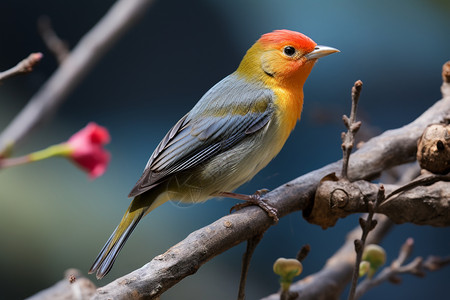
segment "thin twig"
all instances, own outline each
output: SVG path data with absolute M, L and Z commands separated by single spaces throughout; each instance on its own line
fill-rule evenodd
M 25 155 L 25 156 L 10 158 L 4 158 L 0 157 L 0 169 L 16 166 L 22 165 L 30 162 L 30 159 L 28 155 Z
M 413 250 L 414 242 L 415 241 L 411 238 L 408 238 L 402 246 L 401 246 L 398 257 L 392 262 L 391 266 L 395 268 L 398 268 L 404 264 L 405 262 L 410 256 Z
M 391 197 L 399 193 L 407 191 L 419 186 L 427 186 L 435 183 L 441 181 L 450 181 L 450 176 L 449 174 L 445 175 L 438 175 L 432 174 L 434 175 L 431 175 L 414 180 L 404 185 L 393 191 L 386 196 L 384 201 L 379 205 L 381 206 L 391 201 L 392 199 Z
M 308 244 L 307 244 L 303 246 L 302 247 L 297 254 L 296 259 L 301 262 L 306 258 L 309 253 L 311 249 L 310 245 Z
M 368 202 L 368 212 L 367 219 L 360 218 L 360 225 L 362 229 L 362 236 L 360 240 L 355 240 L 355 246 L 356 256 L 351 285 L 348 299 L 351 300 L 355 299 L 356 288 L 359 276 L 359 266 L 361 262 L 364 249 L 367 237 L 370 231 L 374 229 L 377 223 L 377 221 L 373 219 L 373 216 L 378 207 L 379 203 L 380 203 L 384 200 L 385 194 L 383 185 L 381 185 L 379 189 L 376 202 Z
M 19 74 L 28 73 L 32 71 L 34 66 L 42 59 L 43 55 L 44 54 L 37 52 L 39 53 L 32 53 L 26 58 L 19 62 L 17 65 L 10 69 L 2 72 L 0 72 L 0 82 L 5 79 Z
M 38 20 L 38 31 L 42 39 L 47 47 L 53 54 L 56 58 L 59 64 L 63 62 L 70 53 L 70 51 L 67 42 L 60 39 L 54 30 L 52 26 L 50 18 L 47 16 L 41 16 Z
M 348 180 L 348 168 L 350 155 L 352 151 L 355 141 L 354 137 L 361 125 L 361 122 L 356 122 L 356 116 L 357 106 L 363 84 L 361 80 L 357 80 L 352 88 L 352 102 L 351 109 L 350 118 L 345 115 L 343 116 L 343 120 L 345 125 L 348 130 L 347 133 L 342 133 L 342 142 L 343 158 L 343 162 L 341 174 L 341 178 Z
M 238 300 L 244 300 L 245 298 L 245 291 L 246 281 L 250 264 L 253 253 L 263 236 L 263 234 L 258 234 L 248 240 L 247 242 L 247 246 L 246 251 L 243 256 L 241 274 L 238 295 Z

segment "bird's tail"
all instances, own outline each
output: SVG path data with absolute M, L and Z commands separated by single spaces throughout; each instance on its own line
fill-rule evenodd
M 97 280 L 103 278 L 111 269 L 120 251 L 138 223 L 141 219 L 150 209 L 152 202 L 143 201 L 142 196 L 138 196 L 134 198 L 121 221 L 101 250 L 90 269 L 88 274 L 96 273 Z

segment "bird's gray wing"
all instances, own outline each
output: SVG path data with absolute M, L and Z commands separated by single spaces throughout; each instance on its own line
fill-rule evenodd
M 201 109 L 201 113 L 197 113 L 195 108 L 177 122 L 173 128 L 169 131 L 152 154 L 142 175 L 130 193 L 129 198 L 138 195 L 154 187 L 175 173 L 187 170 L 200 164 L 220 153 L 227 150 L 264 127 L 270 120 L 274 112 L 272 94 L 262 91 L 258 97 L 254 97 L 251 101 L 233 101 L 226 106 L 214 105 L 214 101 L 208 102 L 206 106 Z

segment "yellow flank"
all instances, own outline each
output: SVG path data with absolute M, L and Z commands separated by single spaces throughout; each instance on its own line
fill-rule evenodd
M 278 87 L 273 89 L 276 96 L 275 103 L 277 107 L 278 119 L 281 120 L 280 129 L 284 139 L 287 139 L 289 135 L 294 128 L 301 114 L 303 105 L 303 92 L 301 88 L 297 93 L 285 88 Z

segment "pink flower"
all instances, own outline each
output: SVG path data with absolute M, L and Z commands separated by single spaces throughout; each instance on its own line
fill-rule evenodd
M 83 169 L 87 171 L 90 178 L 93 179 L 102 175 L 106 169 L 110 159 L 110 153 L 103 148 L 104 145 L 110 142 L 110 136 L 108 130 L 104 127 L 97 125 L 96 123 L 90 122 L 87 126 L 76 133 L 64 144 L 69 148 L 68 155 L 73 161 Z

